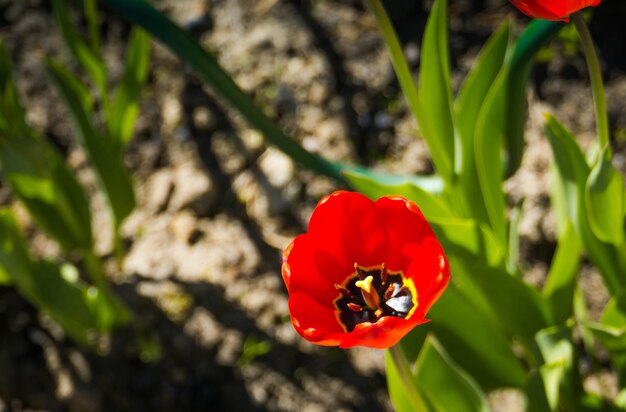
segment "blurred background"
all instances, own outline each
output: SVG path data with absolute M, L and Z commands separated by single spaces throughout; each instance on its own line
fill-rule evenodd
M 12 287 L 0 286 L 0 412 L 30 410 L 63 411 L 255 411 L 391 411 L 385 380 L 383 351 L 316 347 L 300 338 L 290 324 L 285 288 L 280 275 L 281 251 L 294 236 L 304 231 L 317 199 L 341 187 L 335 182 L 306 170 L 266 143 L 164 47 L 152 41 L 148 80 L 140 95 L 139 116 L 123 160 L 132 173 L 138 206 L 120 229 L 127 253 L 122 271 L 116 268 L 112 237 L 105 235 L 111 224 L 102 195 L 96 189 L 96 178 L 77 142 L 68 112 L 46 72 L 44 58 L 54 57 L 73 65 L 47 0 L 0 0 L 0 32 L 14 65 L 16 82 L 29 124 L 59 149 L 88 193 L 93 212 L 97 253 L 103 260 L 114 291 L 136 316 L 136 325 L 118 329 L 101 343 L 99 354 L 74 343 L 52 319 L 40 313 Z M 373 19 L 360 0 L 158 0 L 152 3 L 202 42 L 258 105 L 308 150 L 330 158 L 402 174 L 431 174 L 433 169 L 425 146 L 401 95 L 384 44 Z M 543 112 L 552 112 L 587 145 L 594 137 L 594 117 L 587 74 L 575 32 L 565 29 L 541 52 L 533 76 L 527 138 L 529 145 L 521 169 L 505 184 L 511 204 L 525 198 L 521 252 L 526 281 L 540 285 L 545 278 L 556 243 L 548 196 L 550 151 L 542 134 Z M 590 27 L 603 61 L 616 166 L 626 172 L 626 2 L 606 0 L 594 13 Z M 505 1 L 451 0 L 449 22 L 454 86 L 458 88 L 484 42 L 505 19 L 513 18 L 517 33 L 529 21 Z M 421 38 L 431 1 L 395 0 L 384 2 L 414 71 L 419 67 Z M 121 78 L 131 25 L 106 8 L 99 8 L 103 55 L 112 83 Z M 37 229 L 0 174 L 0 205 L 13 209 L 35 256 L 53 258 L 61 253 L 58 245 Z M 582 282 L 592 317 L 597 317 L 607 298 L 600 276 L 585 263 Z M 520 407 L 520 394 L 501 390 L 490 397 L 494 410 L 513 411 Z M 612 375 L 595 376 L 585 384 L 611 387 Z M 72 13 L 70 18 L 81 32 L 86 24 L 81 13 Z

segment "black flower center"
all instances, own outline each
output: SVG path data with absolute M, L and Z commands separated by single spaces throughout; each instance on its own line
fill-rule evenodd
M 378 266 L 364 268 L 355 263 L 355 272 L 347 278 L 342 285 L 334 284 L 340 295 L 334 301 L 338 320 L 347 332 L 352 332 L 357 324 L 368 322 L 374 323 L 384 316 L 394 316 L 407 319 L 411 316 L 417 306 L 417 295 L 412 280 L 405 278 L 401 271 L 396 272 L 388 271 L 384 263 Z

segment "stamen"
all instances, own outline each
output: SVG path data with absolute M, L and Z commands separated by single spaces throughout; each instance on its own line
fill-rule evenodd
M 391 283 L 388 287 L 386 291 L 384 293 L 384 300 L 386 300 L 390 299 L 395 291 L 395 284 Z
M 357 263 L 356 261 L 354 264 L 355 271 L 357 272 L 359 279 L 363 280 L 367 276 L 365 271 L 360 268 Z
M 349 309 L 354 312 L 360 312 L 364 309 L 359 305 L 354 303 L 348 303 L 347 305 L 348 309 Z
M 379 307 L 374 313 L 377 319 L 380 319 L 383 313 L 383 309 Z
M 335 289 L 345 297 L 352 299 L 356 298 L 356 296 L 354 294 L 344 287 L 336 283 L 334 285 Z
M 388 277 L 388 275 L 384 261 L 381 266 L 380 274 L 381 284 L 383 284 L 387 281 Z

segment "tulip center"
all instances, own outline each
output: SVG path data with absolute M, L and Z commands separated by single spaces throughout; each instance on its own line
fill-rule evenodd
M 412 280 L 406 278 L 401 271 L 390 271 L 386 268 L 384 263 L 378 266 L 368 267 L 362 267 L 354 263 L 355 272 L 349 276 L 343 284 L 334 285 L 339 294 L 334 303 L 338 320 L 347 332 L 353 331 L 356 325 L 365 322 L 375 323 L 384 316 L 393 316 L 408 319 L 417 307 L 417 294 Z

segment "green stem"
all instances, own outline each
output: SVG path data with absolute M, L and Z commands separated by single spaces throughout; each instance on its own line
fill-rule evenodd
M 608 118 L 605 93 L 599 61 L 592 38 L 586 23 L 580 12 L 572 14 L 571 18 L 578 32 L 580 37 L 587 64 L 591 82 L 597 125 L 597 130 L 600 146 L 603 149 L 609 142 L 609 133 Z
M 396 344 L 388 349 L 389 353 L 400 378 L 404 386 L 407 395 L 412 405 L 412 410 L 418 412 L 426 410 L 421 398 L 416 389 L 412 376 L 413 376 L 407 360 L 399 344 Z

